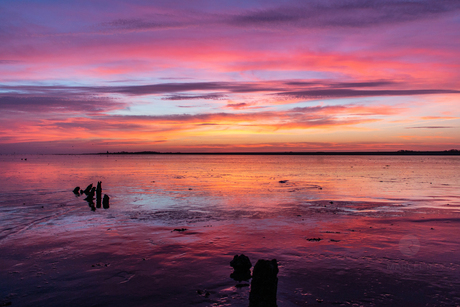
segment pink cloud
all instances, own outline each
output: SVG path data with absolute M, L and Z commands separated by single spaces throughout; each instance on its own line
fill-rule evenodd
M 0 5 L 0 120 L 1 144 L 49 142 L 87 146 L 90 140 L 99 140 L 101 146 L 154 146 L 148 139 L 169 140 L 160 144 L 169 146 L 180 137 L 209 139 L 219 134 L 252 134 L 256 143 L 245 142 L 240 145 L 270 148 L 270 142 L 256 142 L 258 133 L 296 135 L 301 131 L 318 130 L 333 131 L 363 128 L 388 131 L 387 146 L 393 148 L 392 140 L 403 134 L 407 145 L 430 146 L 440 140 L 425 134 L 413 139 L 405 135 L 407 122 L 414 127 L 455 127 L 459 125 L 458 102 L 460 71 L 458 29 L 459 2 L 453 0 L 439 1 L 387 1 L 370 6 L 357 1 L 261 2 L 232 3 L 205 1 L 199 6 L 192 2 L 106 1 L 73 2 L 13 2 Z M 373 135 L 363 133 L 361 137 L 348 134 L 350 144 L 360 144 L 361 138 L 373 141 Z M 440 139 L 453 137 L 447 129 L 437 129 Z M 334 148 L 333 136 L 323 143 Z M 183 143 L 184 148 L 199 145 Z M 415 121 L 433 121 L 427 125 Z M 184 108 L 191 113 L 183 115 Z M 427 129 L 418 129 L 421 135 Z M 439 123 L 449 119 L 449 124 Z

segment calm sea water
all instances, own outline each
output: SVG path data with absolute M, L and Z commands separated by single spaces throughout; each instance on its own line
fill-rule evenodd
M 323 305 L 357 304 L 372 306 L 460 305 L 460 272 L 458 228 L 460 224 L 460 157 L 442 156 L 272 156 L 124 155 L 28 156 L 2 155 L 0 161 L 0 304 L 11 303 L 21 306 L 59 306 L 63 305 L 84 306 L 125 305 L 148 306 L 247 306 L 248 287 L 235 287 L 228 264 L 234 254 L 246 253 L 253 261 L 276 258 L 280 262 L 278 306 L 295 306 L 323 301 Z M 103 193 L 110 195 L 110 208 L 92 210 L 82 196 L 76 197 L 71 191 L 77 186 L 84 188 L 101 180 Z M 182 233 L 174 228 L 186 228 Z M 320 237 L 321 241 L 307 240 Z
M 63 204 L 77 202 L 67 194 L 76 186 L 84 188 L 90 183 L 103 182 L 104 191 L 112 197 L 112 202 L 117 208 L 155 210 L 163 208 L 195 207 L 206 210 L 211 208 L 228 209 L 250 209 L 265 210 L 275 208 L 279 204 L 303 202 L 311 200 L 381 202 L 393 205 L 440 207 L 460 204 L 460 157 L 341 156 L 202 156 L 188 155 L 64 156 L 0 156 L 0 204 L 11 205 L 55 203 Z

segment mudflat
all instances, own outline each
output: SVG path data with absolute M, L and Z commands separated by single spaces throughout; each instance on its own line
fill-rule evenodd
M 112 160 L 99 170 L 75 167 L 82 161 L 35 162 L 29 157 L 30 165 L 15 176 L 11 175 L 19 166 L 4 162 L 6 171 L 2 174 L 0 253 L 0 305 L 21 306 L 249 306 L 250 281 L 235 281 L 230 276 L 233 271 L 230 263 L 235 255 L 246 254 L 254 265 L 260 259 L 277 259 L 278 269 L 277 306 L 300 306 L 320 303 L 325 306 L 460 306 L 460 238 L 458 234 L 460 215 L 456 189 L 458 177 L 442 178 L 431 172 L 440 166 L 435 163 L 411 177 L 400 172 L 384 173 L 391 166 L 383 165 L 379 169 L 384 175 L 373 179 L 366 172 L 377 173 L 353 160 L 353 165 L 368 184 L 354 187 L 352 191 L 370 190 L 370 184 L 381 185 L 381 190 L 364 197 L 351 197 L 346 190 L 356 174 L 349 165 L 335 166 L 332 174 L 330 162 L 320 170 L 318 160 L 295 160 L 280 166 L 272 172 L 264 172 L 262 167 L 232 174 L 228 162 L 223 170 L 222 161 L 214 160 L 186 166 L 181 162 L 169 167 L 169 172 L 156 167 L 147 172 L 145 166 L 156 161 L 134 160 L 119 166 Z M 76 196 L 72 191 L 77 184 L 83 186 L 102 180 L 102 191 L 110 196 L 110 208 L 91 208 L 83 196 Z M 304 171 L 296 166 L 299 161 L 317 169 L 315 175 L 303 175 Z M 388 194 L 398 195 L 390 200 Z

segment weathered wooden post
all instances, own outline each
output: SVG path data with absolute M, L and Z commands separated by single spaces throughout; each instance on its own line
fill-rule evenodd
M 101 208 L 102 198 L 102 194 L 101 181 L 98 181 L 96 191 L 96 206 L 97 208 Z
M 277 275 L 279 271 L 278 266 L 276 259 L 271 260 L 264 260 L 260 259 L 254 267 L 251 285 L 251 290 L 249 296 L 249 307 L 277 307 L 276 301 L 277 289 L 278 280 Z
M 109 207 L 109 199 L 110 199 L 108 195 L 104 194 L 103 201 L 102 200 L 103 206 L 104 209 L 108 209 Z

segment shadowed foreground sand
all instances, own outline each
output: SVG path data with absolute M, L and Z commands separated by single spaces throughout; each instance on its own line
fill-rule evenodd
M 408 210 L 395 214 L 349 214 L 338 203 L 316 202 L 308 205 L 289 205 L 273 213 L 241 212 L 232 216 L 212 216 L 208 213 L 192 213 L 171 211 L 145 212 L 113 212 L 109 210 L 81 211 L 40 219 L 16 233 L 11 233 L 0 240 L 0 304 L 18 306 L 247 306 L 250 287 L 236 287 L 237 283 L 229 276 L 233 271 L 229 264 L 234 255 L 243 253 L 249 257 L 254 265 L 257 259 L 277 259 L 279 265 L 278 306 L 300 306 L 321 303 L 325 306 L 460 306 L 460 263 L 459 259 L 460 241 L 458 234 L 460 214 L 446 210 Z M 37 209 L 39 216 L 48 214 Z

